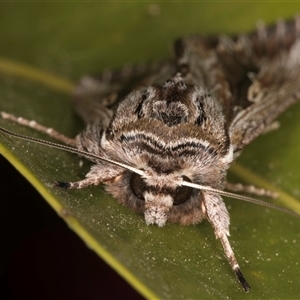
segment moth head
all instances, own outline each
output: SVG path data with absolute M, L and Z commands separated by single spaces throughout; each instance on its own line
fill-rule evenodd
M 164 183 L 160 178 L 156 179 L 144 177 L 144 179 L 140 174 L 132 173 L 130 177 L 130 182 L 129 186 L 135 197 L 139 199 L 139 201 L 144 201 L 144 210 L 145 220 L 147 224 L 156 224 L 159 226 L 163 226 L 169 218 L 172 207 L 184 204 L 189 200 L 192 194 L 193 189 L 189 187 L 176 185 L 172 182 L 168 182 L 167 178 Z M 183 175 L 182 179 L 190 182 L 189 178 Z
M 179 223 L 184 225 L 195 224 L 201 221 L 204 217 L 201 206 L 202 196 L 202 192 L 194 188 L 181 184 L 185 182 L 192 183 L 190 178 L 184 175 L 173 173 L 168 174 L 164 173 L 158 173 L 149 167 L 146 171 L 138 169 L 136 172 L 129 170 L 125 170 L 111 182 L 109 182 L 105 185 L 105 189 L 110 193 L 123 205 L 137 212 L 144 214 L 145 222 L 150 225 L 150 224 L 162 226 L 167 222 L 174 223 Z

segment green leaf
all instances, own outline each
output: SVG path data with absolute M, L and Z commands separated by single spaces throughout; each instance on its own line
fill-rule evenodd
M 280 212 L 230 199 L 225 199 L 231 216 L 231 241 L 243 271 L 253 289 L 247 295 L 242 291 L 225 258 L 219 241 L 215 240 L 212 228 L 207 222 L 194 226 L 167 225 L 163 228 L 146 226 L 142 217 L 121 206 L 99 186 L 77 191 L 66 191 L 53 188 L 50 183 L 56 180 L 74 181 L 83 178 L 89 167 L 87 162 L 80 168 L 78 156 L 0 135 L 1 144 L 0 151 L 32 184 L 67 223 L 88 245 L 116 270 L 146 298 L 177 299 L 222 298 L 239 299 L 265 299 L 300 298 L 299 273 L 300 221 Z M 147 61 L 171 56 L 168 50 L 174 38 L 190 33 L 228 33 L 245 31 L 253 28 L 257 20 L 273 21 L 280 17 L 292 17 L 298 7 L 296 3 L 205 2 L 201 3 L 158 3 L 159 15 L 153 14 L 153 6 L 148 2 L 114 3 L 0 3 L 1 16 L 0 20 L 1 32 L 0 88 L 1 94 L 0 109 L 50 126 L 73 138 L 83 127 L 83 123 L 72 113 L 70 93 L 74 85 L 72 81 L 87 73 L 94 73 L 109 68 L 121 67 L 125 63 Z M 299 197 L 300 162 L 298 158 L 300 147 L 298 135 L 300 128 L 300 106 L 296 106 L 281 116 L 281 129 L 260 137 L 245 150 L 230 174 L 231 181 L 242 181 L 280 191 L 280 198 L 274 202 L 300 212 L 299 201 L 294 197 Z M 13 131 L 41 138 L 48 138 L 30 129 L 0 119 L 0 125 Z

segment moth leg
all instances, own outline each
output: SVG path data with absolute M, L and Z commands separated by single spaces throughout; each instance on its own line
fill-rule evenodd
M 230 243 L 226 234 L 219 234 L 218 237 L 219 238 L 221 242 L 226 256 L 229 261 L 230 264 L 232 269 L 236 275 L 243 288 L 245 292 L 249 292 L 250 288 L 250 286 L 246 280 L 242 272 L 236 259 L 233 251 L 231 247 Z
M 117 177 L 124 171 L 122 168 L 116 167 L 112 168 L 111 165 L 107 164 L 96 164 L 92 165 L 90 170 L 86 175 L 84 179 L 78 181 L 72 182 L 66 182 L 58 181 L 54 182 L 54 185 L 61 188 L 70 189 L 82 189 L 92 185 L 98 185 L 102 183 L 106 183 L 107 184 L 116 180 L 120 177 Z
M 2 118 L 16 123 L 21 125 L 24 126 L 32 128 L 49 136 L 67 145 L 75 147 L 76 145 L 75 139 L 70 138 L 58 132 L 52 128 L 46 127 L 40 124 L 33 120 L 23 119 L 25 118 L 20 117 L 16 117 L 15 115 L 4 112 L 1 112 L 1 114 Z
M 216 237 L 220 240 L 224 250 L 224 252 L 229 262 L 232 269 L 236 275 L 244 290 L 246 292 L 250 291 L 250 287 L 243 275 L 228 239 L 229 233 L 229 225 L 230 221 L 228 212 L 224 203 L 221 196 L 217 195 L 218 194 L 204 193 L 204 200 L 202 203 L 202 208 L 205 213 L 208 220 L 211 224 L 214 230 Z
M 85 178 L 85 179 L 74 182 L 64 182 L 58 181 L 54 182 L 54 185 L 61 188 L 70 189 L 82 189 L 91 185 L 97 185 L 101 183 L 101 180 L 97 181 L 94 180 L 96 179 L 90 178 Z
M 227 182 L 226 183 L 225 188 L 230 191 L 237 192 L 243 192 L 260 196 L 264 196 L 272 198 L 277 198 L 278 196 L 278 194 L 276 192 L 269 190 L 261 188 L 256 187 L 252 185 L 244 185 L 240 183 L 235 184 Z

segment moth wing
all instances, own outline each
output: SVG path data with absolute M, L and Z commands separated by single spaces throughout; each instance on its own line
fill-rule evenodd
M 113 114 L 113 110 L 119 102 L 125 98 L 128 93 L 135 89 L 140 89 L 156 83 L 163 82 L 168 79 L 174 74 L 175 70 L 174 62 L 168 61 L 164 61 L 162 62 L 157 62 L 132 66 L 126 66 L 122 69 L 118 71 L 107 71 L 98 76 L 84 76 L 80 81 L 74 92 L 74 102 L 75 110 L 86 123 L 100 123 L 107 126 Z
M 280 114 L 288 107 L 300 99 L 300 15 L 293 20 L 288 22 L 278 21 L 275 25 L 268 27 L 261 23 L 258 26 L 256 31 L 249 34 L 229 37 L 225 36 L 211 37 L 193 36 L 178 40 L 175 44 L 175 51 L 178 69 L 184 76 L 185 80 L 195 85 L 204 87 L 218 99 L 223 107 L 228 130 L 231 140 L 237 151 L 241 149 L 248 144 L 266 129 L 274 120 Z

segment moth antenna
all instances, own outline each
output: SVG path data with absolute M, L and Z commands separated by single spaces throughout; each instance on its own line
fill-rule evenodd
M 140 175 L 145 176 L 145 171 L 130 166 L 107 158 L 101 157 L 79 149 L 64 145 L 24 135 L 16 133 L 0 127 L 0 132 L 5 134 L 11 136 L 27 141 L 36 143 L 54 148 L 87 157 L 104 161 L 123 168 L 131 171 Z M 188 186 L 196 189 L 201 190 L 212 192 L 224 196 L 256 204 L 277 210 L 291 215 L 295 217 L 300 218 L 300 214 L 286 208 L 273 204 L 257 199 L 250 197 L 229 192 L 221 190 L 216 189 L 209 186 L 205 186 L 185 181 L 181 181 L 180 185 L 184 186 Z
M 4 134 L 18 138 L 27 141 L 36 143 L 53 148 L 73 153 L 84 156 L 88 158 L 91 158 L 104 161 L 123 168 L 131 171 L 140 175 L 144 175 L 144 171 L 113 160 L 92 154 L 88 152 L 72 147 L 52 142 L 45 140 L 40 139 L 16 133 L 0 127 L 0 132 L 4 133 Z
M 229 197 L 235 199 L 241 200 L 252 203 L 256 204 L 270 208 L 286 213 L 295 217 L 300 218 L 300 214 L 298 213 L 283 207 L 270 203 L 261 200 L 246 196 L 233 193 L 221 190 L 216 189 L 209 186 L 205 186 L 185 181 L 182 181 L 180 184 L 184 186 L 188 186 L 197 189 L 211 192 L 216 193 L 223 196 Z

